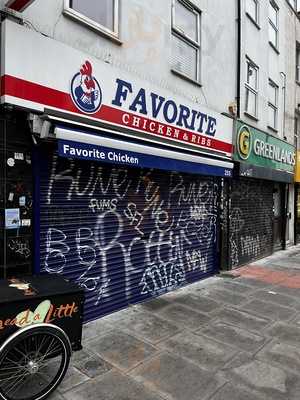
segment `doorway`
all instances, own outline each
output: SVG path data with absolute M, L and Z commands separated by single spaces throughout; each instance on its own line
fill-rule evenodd
M 279 250 L 283 249 L 283 245 L 284 219 L 284 190 L 283 185 L 275 182 L 273 192 L 273 218 L 274 216 L 273 223 L 273 244 L 274 250 Z

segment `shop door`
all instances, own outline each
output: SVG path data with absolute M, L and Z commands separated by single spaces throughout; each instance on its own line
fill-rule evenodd
M 273 236 L 274 246 L 274 250 L 277 250 L 282 249 L 283 245 L 283 227 L 284 222 L 283 213 L 283 195 L 284 197 L 282 185 L 278 184 L 274 184 L 273 195 L 273 201 L 274 223 L 273 232 L 274 238 Z
M 36 191 L 40 193 L 40 209 L 37 215 L 39 254 L 35 255 L 39 263 L 38 268 L 43 272 L 60 274 L 86 288 L 85 320 L 91 320 L 109 313 L 167 292 L 209 276 L 216 272 L 217 259 L 216 255 L 218 228 L 217 211 L 218 185 L 212 178 L 155 170 L 122 167 L 106 164 L 60 158 L 52 153 L 41 152 L 37 162 L 39 178 Z
M 266 181 L 243 179 L 233 179 L 230 197 L 229 220 L 229 262 L 231 268 L 246 264 L 252 261 L 263 257 L 272 253 L 273 249 L 273 183 Z

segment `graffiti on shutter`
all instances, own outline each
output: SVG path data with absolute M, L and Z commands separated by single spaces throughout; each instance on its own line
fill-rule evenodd
M 242 180 L 233 180 L 230 198 L 230 213 L 229 244 L 230 248 L 229 255 L 231 267 L 235 267 L 246 263 L 250 261 L 271 253 L 272 252 L 273 218 L 273 184 L 269 182 L 261 181 Z
M 212 179 L 156 170 L 113 167 L 101 164 L 63 159 L 53 154 L 46 161 L 41 159 L 41 206 L 40 210 L 41 238 L 40 249 L 42 270 L 51 273 L 63 274 L 86 289 L 87 297 L 86 314 L 89 319 L 163 293 L 202 278 L 215 271 L 215 252 L 217 232 L 217 184 Z

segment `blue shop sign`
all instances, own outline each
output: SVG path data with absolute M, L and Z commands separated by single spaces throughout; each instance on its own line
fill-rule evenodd
M 206 175 L 226 177 L 228 178 L 232 177 L 232 169 L 214 165 L 210 165 L 202 163 L 198 163 L 158 156 L 128 151 L 121 150 L 114 148 L 103 147 L 93 144 L 64 140 L 60 139 L 58 142 L 58 154 L 62 157 L 101 162 L 137 167 L 151 168 L 197 174 Z

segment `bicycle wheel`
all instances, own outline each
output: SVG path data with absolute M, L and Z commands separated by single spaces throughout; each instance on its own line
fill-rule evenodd
M 45 324 L 40 324 L 27 327 L 17 332 L 7 339 L 5 343 L 0 347 L 0 399 L 5 400 L 41 400 L 46 398 L 59 384 L 63 378 L 67 370 L 69 364 L 71 353 L 71 347 L 69 339 L 63 330 L 53 325 Z

